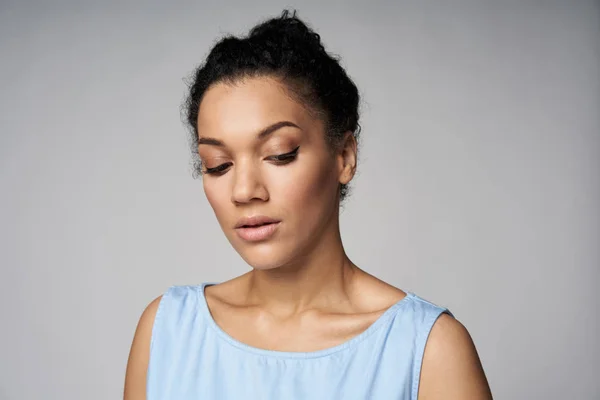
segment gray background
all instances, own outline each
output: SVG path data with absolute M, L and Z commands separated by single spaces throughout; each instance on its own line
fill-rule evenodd
M 188 147 L 178 108 L 186 90 L 183 80 L 202 59 L 215 39 L 225 32 L 240 33 L 291 4 L 321 34 L 330 51 L 339 54 L 363 94 L 363 147 L 354 192 L 342 214 L 343 238 L 349 255 L 359 266 L 393 284 L 451 309 L 472 333 L 496 399 L 600 399 L 600 319 L 596 289 L 600 279 L 600 4 L 592 1 L 545 1 L 283 2 L 278 1 L 230 2 L 77 2 L 1 3 L 0 8 L 0 322 L 0 399 L 120 399 L 127 356 L 137 320 L 145 305 L 171 285 L 225 280 L 248 270 L 224 238 L 201 189 L 201 181 L 192 179 Z

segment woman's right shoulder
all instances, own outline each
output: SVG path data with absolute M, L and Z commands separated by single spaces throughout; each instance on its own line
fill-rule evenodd
M 150 354 L 150 347 L 154 322 L 162 300 L 163 294 L 153 300 L 146 306 L 139 319 L 130 350 L 126 372 L 124 390 L 124 400 L 142 400 L 146 398 L 146 380 Z
M 160 295 L 152 300 L 144 309 L 137 324 L 130 350 L 126 372 L 124 396 L 125 400 L 145 400 L 147 374 L 152 346 L 155 336 L 165 331 L 164 326 L 174 323 L 183 315 L 194 316 L 198 304 L 199 290 L 204 285 L 183 285 L 170 287 Z
M 180 285 L 170 287 L 160 295 L 150 302 L 143 311 L 138 324 L 144 328 L 144 332 L 151 334 L 156 321 L 160 318 L 163 313 L 171 309 L 187 308 L 195 306 L 200 295 L 199 290 L 204 285 Z
M 134 333 L 133 345 L 136 345 L 140 341 L 148 344 L 148 346 L 144 346 L 144 350 L 148 351 L 152 333 L 153 326 L 162 301 L 165 294 L 161 294 L 149 303 L 142 312 L 138 322 L 135 334 Z
M 138 323 L 138 327 L 141 325 L 146 328 L 150 327 L 150 334 L 158 311 L 162 300 L 165 294 L 161 294 L 153 300 L 146 306 L 141 315 Z

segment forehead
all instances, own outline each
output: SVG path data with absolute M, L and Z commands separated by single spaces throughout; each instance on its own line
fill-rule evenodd
M 283 120 L 291 121 L 302 127 L 308 128 L 311 124 L 320 123 L 311 114 L 306 107 L 291 97 L 286 86 L 275 78 L 263 77 L 248 78 L 232 83 L 218 83 L 208 89 L 200 103 L 198 118 L 198 132 L 200 136 L 213 136 L 235 134 L 246 134 L 259 131 L 270 124 Z

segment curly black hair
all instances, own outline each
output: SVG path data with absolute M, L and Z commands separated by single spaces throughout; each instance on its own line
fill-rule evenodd
M 284 10 L 279 17 L 269 19 L 253 27 L 246 37 L 226 36 L 217 42 L 211 50 L 204 63 L 199 66 L 193 74 L 184 106 L 185 117 L 190 128 L 190 144 L 194 159 L 194 173 L 201 176 L 201 162 L 198 155 L 198 130 L 197 122 L 200 103 L 208 88 L 217 83 L 224 82 L 233 83 L 244 78 L 266 76 L 279 78 L 285 83 L 291 95 L 322 119 L 326 128 L 326 138 L 332 149 L 339 145 L 345 133 L 350 130 L 358 142 L 360 132 L 359 117 L 359 91 L 340 64 L 338 57 L 328 53 L 321 42 L 320 36 L 296 16 L 296 11 Z M 340 199 L 343 200 L 349 192 L 347 185 L 340 185 Z

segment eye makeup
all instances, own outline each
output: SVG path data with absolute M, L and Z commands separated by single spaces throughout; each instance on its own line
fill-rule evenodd
M 268 157 L 267 159 L 281 163 L 284 162 L 289 162 L 295 159 L 297 155 L 300 146 L 297 146 L 295 149 L 290 152 L 283 154 Z
M 233 163 L 225 163 L 213 168 L 205 168 L 205 169 L 203 173 L 211 175 L 220 175 L 226 171 L 226 169 Z
M 298 146 L 290 152 L 282 154 L 270 156 L 265 159 L 272 162 L 276 165 L 283 165 L 288 164 L 295 160 L 297 156 L 300 146 Z M 227 162 L 229 163 L 224 163 L 213 168 L 205 168 L 203 173 L 210 175 L 214 175 L 218 176 L 223 175 L 232 164 L 231 162 Z

